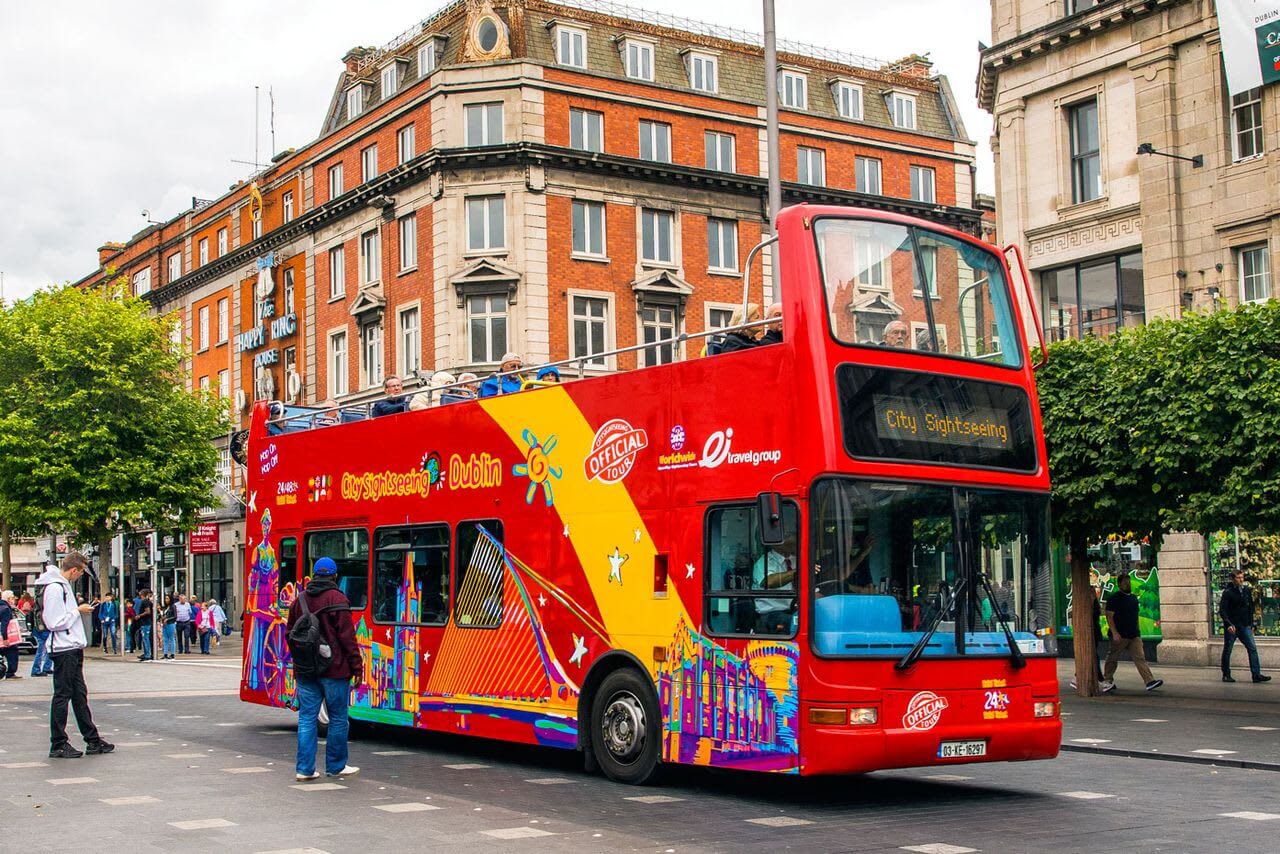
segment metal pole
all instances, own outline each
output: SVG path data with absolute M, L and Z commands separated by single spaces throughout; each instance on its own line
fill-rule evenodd
M 778 73 L 776 43 L 775 0 L 763 0 L 764 31 L 765 85 L 767 124 L 768 213 L 768 231 L 775 234 L 776 218 L 781 207 L 778 101 Z
M 119 653 L 122 660 L 126 655 L 126 635 L 127 629 L 125 621 L 125 561 L 124 534 L 117 534 L 116 540 L 119 544 L 120 557 L 118 567 L 117 620 L 119 628 Z M 116 555 L 113 549 L 112 558 Z

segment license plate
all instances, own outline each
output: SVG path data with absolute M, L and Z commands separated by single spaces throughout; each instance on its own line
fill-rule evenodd
M 983 740 L 969 740 L 965 741 L 949 741 L 941 742 L 938 751 L 938 757 L 943 759 L 952 758 L 964 758 L 981 757 L 986 755 L 987 742 Z

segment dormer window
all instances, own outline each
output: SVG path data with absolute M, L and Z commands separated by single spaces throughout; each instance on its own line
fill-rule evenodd
M 366 98 L 365 88 L 367 84 L 362 83 L 358 83 L 347 90 L 346 97 L 347 116 L 348 120 L 352 119 L 360 115 L 364 111 Z
M 417 48 L 417 74 L 420 79 L 432 73 L 438 66 L 444 55 L 447 36 L 437 35 L 432 35 Z
M 781 106 L 797 110 L 807 110 L 807 75 L 801 72 L 790 70 L 784 70 L 779 73 L 778 82 L 778 88 Z
M 898 92 L 889 92 L 886 97 L 886 101 L 893 124 L 897 127 L 905 129 L 916 129 L 916 99 L 914 95 Z
M 624 68 L 626 76 L 633 79 L 648 81 L 654 81 L 654 43 L 633 38 L 624 38 L 621 43 Z
M 861 120 L 863 116 L 863 91 L 860 85 L 847 81 L 837 80 L 832 82 L 831 88 L 837 113 L 840 117 L 851 120 Z
M 557 63 L 563 66 L 581 69 L 587 69 L 587 34 L 585 30 L 579 28 L 556 24 L 553 29 L 553 35 L 556 46 Z
M 380 77 L 381 87 L 381 98 L 385 101 L 398 91 L 401 75 L 402 64 L 405 60 L 397 59 L 382 68 Z
M 718 89 L 718 58 L 711 54 L 691 51 L 686 54 L 686 63 L 690 87 L 695 90 L 711 93 L 716 93 Z

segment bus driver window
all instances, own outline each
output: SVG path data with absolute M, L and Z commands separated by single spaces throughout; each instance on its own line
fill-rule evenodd
M 799 569 L 797 547 L 798 513 L 794 503 L 783 503 L 784 542 L 777 546 L 764 546 L 760 535 L 757 511 L 755 504 L 713 508 L 707 512 L 707 581 L 706 624 L 712 634 L 790 637 L 795 633 L 797 618 L 796 580 Z

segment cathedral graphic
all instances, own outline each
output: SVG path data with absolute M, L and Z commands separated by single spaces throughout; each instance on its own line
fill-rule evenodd
M 379 633 L 389 634 L 390 644 L 375 640 L 366 618 L 362 615 L 356 627 L 356 636 L 364 667 L 363 677 L 352 693 L 352 706 L 364 710 L 359 716 L 363 720 L 410 726 L 414 725 L 419 703 L 419 608 L 423 585 L 416 580 L 412 551 L 405 555 L 404 573 L 397 591 L 395 619 L 397 626 L 379 629 Z

